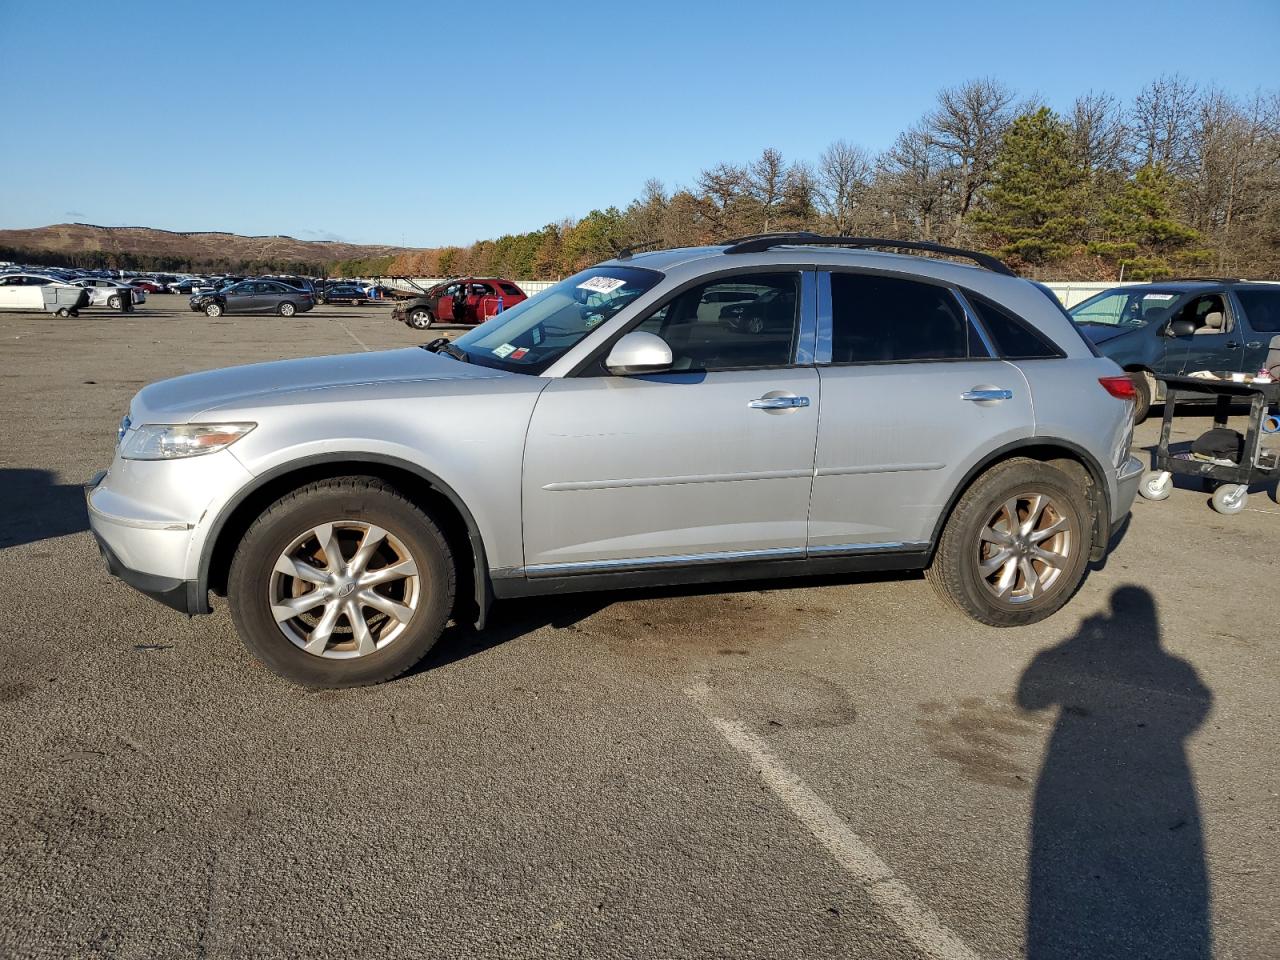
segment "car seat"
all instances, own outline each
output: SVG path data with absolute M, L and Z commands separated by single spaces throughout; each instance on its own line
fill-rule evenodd
M 1210 311 L 1203 315 L 1203 324 L 1194 330 L 1194 335 L 1211 334 L 1218 334 L 1223 332 L 1224 324 L 1224 314 L 1220 311 Z

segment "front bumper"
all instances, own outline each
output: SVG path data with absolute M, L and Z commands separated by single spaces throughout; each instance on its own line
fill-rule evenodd
M 207 595 L 201 596 L 197 581 L 151 573 L 140 569 L 136 558 L 142 556 L 174 559 L 185 554 L 190 535 L 187 525 L 110 516 L 96 508 L 91 497 L 106 475 L 106 471 L 100 471 L 84 487 L 90 528 L 109 573 L 146 595 L 188 616 L 210 612 Z

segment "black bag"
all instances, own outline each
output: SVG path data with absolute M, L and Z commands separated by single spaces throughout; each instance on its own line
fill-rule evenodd
M 1234 429 L 1216 427 L 1204 433 L 1192 443 L 1192 452 L 1200 455 L 1239 463 L 1243 454 L 1244 436 Z

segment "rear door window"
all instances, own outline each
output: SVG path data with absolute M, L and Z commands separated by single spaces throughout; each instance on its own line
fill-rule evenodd
M 1243 309 L 1249 325 L 1253 330 L 1262 333 L 1280 333 L 1280 290 L 1250 290 L 1237 287 L 1235 293 Z
M 832 362 L 839 364 L 969 359 L 988 356 L 957 298 L 945 287 L 911 280 L 870 274 L 832 273 L 830 277 L 832 324 Z

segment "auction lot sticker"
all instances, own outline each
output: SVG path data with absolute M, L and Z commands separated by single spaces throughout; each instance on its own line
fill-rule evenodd
M 516 351 L 516 347 L 508 343 L 493 349 L 492 353 L 500 358 L 504 358 Z
M 602 276 L 591 278 L 584 282 L 578 285 L 578 289 L 583 289 L 603 294 L 611 292 L 625 285 L 625 280 L 618 279 Z

